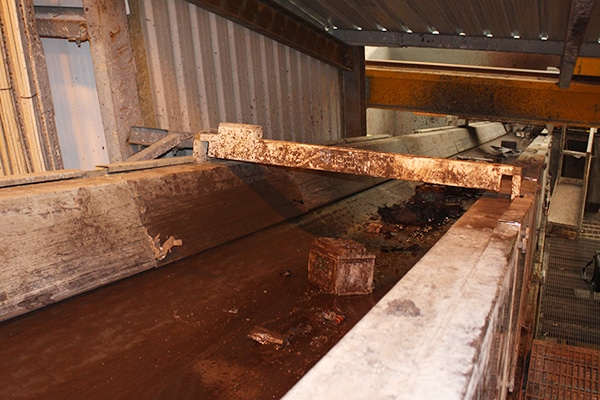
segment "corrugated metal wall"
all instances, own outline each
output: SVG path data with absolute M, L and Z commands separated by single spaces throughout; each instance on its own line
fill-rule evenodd
M 220 122 L 236 122 L 263 125 L 265 137 L 314 143 L 338 139 L 341 131 L 341 97 L 340 74 L 337 69 L 182 0 L 140 0 L 140 5 L 153 98 L 158 128 L 174 130 L 191 131 L 217 127 Z

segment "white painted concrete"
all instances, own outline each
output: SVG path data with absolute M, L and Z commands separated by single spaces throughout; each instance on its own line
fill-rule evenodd
M 285 400 L 312 399 L 453 399 L 472 398 L 480 386 L 492 346 L 494 320 L 498 319 L 497 298 L 504 282 L 513 247 L 520 230 L 520 222 L 513 221 L 515 214 L 507 200 L 482 197 L 377 305 L 311 370 L 284 396 Z M 518 199 L 513 205 L 526 200 Z

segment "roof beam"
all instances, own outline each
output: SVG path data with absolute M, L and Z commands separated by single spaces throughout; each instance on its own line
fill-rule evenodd
M 586 29 L 590 19 L 595 0 L 571 0 L 570 13 L 566 33 L 561 61 L 559 82 L 558 84 L 560 88 L 568 88 L 572 79 L 576 62 L 581 50 Z
M 556 86 L 557 74 L 537 74 L 509 75 L 505 69 L 495 71 L 490 68 L 467 68 L 457 69 L 428 67 L 403 63 L 399 66 L 382 63 L 368 62 L 366 71 L 368 91 L 367 102 L 368 107 L 426 112 L 444 115 L 458 115 L 463 117 L 505 121 L 543 124 L 550 123 L 600 127 L 600 110 L 597 105 L 600 94 L 600 84 L 574 81 L 567 90 Z
M 333 37 L 322 30 L 296 16 L 282 7 L 268 0 L 185 0 L 191 3 L 215 13 L 284 44 L 343 70 L 352 70 L 352 47 Z
M 339 39 L 349 44 L 356 45 L 394 47 L 411 47 L 457 49 L 470 50 L 492 51 L 555 55 L 562 55 L 564 46 L 562 41 L 521 39 L 493 37 L 449 35 L 441 34 L 437 35 L 431 34 L 395 32 L 389 31 L 349 30 L 338 29 L 329 32 Z M 600 57 L 600 44 L 586 42 L 581 45 L 580 55 L 586 57 Z

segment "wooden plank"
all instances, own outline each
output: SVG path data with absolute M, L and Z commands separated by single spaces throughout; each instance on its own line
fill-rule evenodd
M 156 266 L 146 230 L 140 220 L 138 208 L 126 183 L 109 177 L 81 180 L 3 189 L 0 193 L 0 224 L 2 231 L 0 238 L 0 251 L 3 261 L 0 271 L 0 320 L 29 311 Z
M 2 40 L 0 59 L 4 62 L 0 74 L 0 88 L 2 99 L 2 120 L 5 125 L 4 133 L 9 147 L 7 152 L 11 160 L 11 173 L 37 172 L 62 168 L 62 160 L 54 118 L 54 112 L 44 54 L 35 26 L 32 0 L 9 0 L 0 2 L 0 18 L 3 22 L 2 27 Z
M 109 159 L 113 163 L 125 160 L 132 155 L 133 151 L 127 141 L 127 137 L 132 126 L 142 126 L 142 114 L 136 82 L 136 69 L 130 40 L 125 7 L 125 3 L 120 0 L 83 0 L 84 12 L 88 27 L 92 57 L 101 112 L 107 144 Z
M 185 157 L 175 157 L 152 160 L 127 162 L 103 165 L 96 166 L 99 168 L 105 168 L 107 173 L 116 173 L 133 171 L 149 169 L 162 167 L 176 165 L 186 164 L 196 162 L 192 156 L 187 156 Z
M 153 99 L 153 92 L 148 65 L 148 59 L 146 49 L 147 45 L 144 36 L 142 24 L 142 18 L 139 1 L 128 2 L 130 12 L 128 16 L 128 24 L 132 48 L 136 66 L 136 81 L 138 90 L 140 97 L 140 102 L 143 124 L 146 126 L 158 126 Z
M 566 183 L 559 180 L 555 188 L 551 198 L 548 214 L 548 222 L 553 224 L 562 225 L 570 227 L 578 227 L 582 204 L 581 201 L 582 193 L 583 189 L 581 185 Z
M 162 238 L 173 236 L 183 241 L 183 246 L 174 248 L 168 259 L 157 263 L 161 265 L 199 252 L 307 212 L 307 207 L 303 203 L 301 194 L 285 169 L 241 163 L 220 163 L 219 165 L 211 164 L 194 164 L 177 166 L 166 169 L 141 171 L 123 175 L 131 187 L 139 207 L 143 212 L 141 218 L 152 238 L 159 234 Z
M 45 170 L 52 170 L 60 169 L 64 168 L 55 118 L 55 113 L 45 55 L 39 34 L 37 32 L 33 0 L 21 0 L 20 6 L 23 14 L 22 16 L 27 34 L 27 40 L 26 51 L 31 67 L 31 77 L 35 94 L 31 99 L 33 109 L 35 113 L 31 117 L 39 127 L 40 137 L 42 144 L 42 150 L 45 163 Z
M 181 143 L 175 147 L 179 149 L 186 148 L 193 148 L 193 139 L 194 133 L 170 131 L 169 130 L 134 126 L 131 129 L 128 141 L 131 144 L 135 144 L 149 146 L 164 138 L 170 134 L 178 134 L 181 138 Z
M 170 134 L 165 137 L 141 151 L 136 153 L 127 159 L 127 162 L 144 161 L 148 160 L 152 160 L 166 153 L 176 147 L 181 143 L 181 135 L 177 134 Z
M 31 171 L 31 166 L 27 154 L 21 133 L 21 127 L 20 123 L 10 75 L 8 54 L 3 39 L 0 43 L 0 121 L 2 121 L 2 146 L 0 146 L 0 154 L 2 160 L 4 175 L 19 174 L 23 174 Z
M 14 186 L 36 183 L 40 183 L 54 181 L 77 178 L 87 176 L 87 172 L 80 170 L 70 169 L 68 170 L 64 170 L 49 172 L 42 172 L 19 175 L 13 175 L 6 177 L 0 177 L 0 188 Z

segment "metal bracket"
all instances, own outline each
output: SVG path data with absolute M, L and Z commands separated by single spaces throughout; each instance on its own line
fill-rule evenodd
M 346 147 L 327 146 L 263 139 L 262 126 L 228 123 L 220 123 L 217 134 L 198 133 L 194 141 L 194 158 L 199 161 L 206 161 L 207 157 L 297 168 L 327 171 L 392 179 L 432 183 L 444 185 L 500 191 L 503 176 L 512 176 L 511 200 L 520 195 L 521 181 L 521 167 L 503 164 L 492 164 L 469 161 L 425 157 L 405 154 L 379 152 Z

